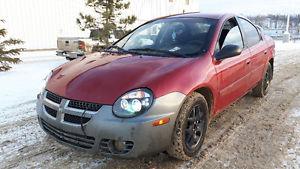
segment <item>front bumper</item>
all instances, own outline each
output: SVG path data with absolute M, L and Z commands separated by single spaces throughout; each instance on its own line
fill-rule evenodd
M 67 57 L 68 58 L 75 59 L 79 57 L 84 55 L 84 52 L 81 52 L 77 51 L 79 52 L 74 52 L 66 51 L 58 50 L 57 52 L 56 50 L 56 55 L 59 56 Z
M 118 118 L 113 115 L 112 110 L 112 106 L 108 105 L 102 105 L 98 111 L 85 111 L 82 109 L 68 107 L 70 100 L 63 98 L 59 104 L 52 101 L 46 97 L 48 92 L 44 91 L 37 100 L 37 110 L 39 122 L 44 131 L 55 138 L 61 143 L 84 150 L 95 153 L 100 153 L 111 156 L 117 156 L 127 158 L 129 158 L 156 153 L 166 150 L 171 142 L 171 138 L 176 118 L 180 108 L 185 98 L 185 95 L 177 92 L 171 93 L 156 99 L 155 100 L 151 108 L 145 113 L 139 116 L 132 118 Z M 165 117 L 171 118 L 168 124 L 153 127 L 152 122 Z M 124 143 L 124 151 L 117 151 L 113 143 L 117 141 Z M 71 115 L 76 121 L 77 117 L 77 122 L 66 121 L 66 117 Z M 53 114 L 49 109 L 56 111 L 56 115 Z M 80 120 L 80 125 L 78 122 L 78 117 Z M 83 117 L 85 121 L 83 123 Z

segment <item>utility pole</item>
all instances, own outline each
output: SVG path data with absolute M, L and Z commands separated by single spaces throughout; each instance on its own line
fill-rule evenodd
M 290 19 L 290 15 L 288 14 L 287 16 L 287 20 L 286 29 L 283 35 L 283 42 L 286 43 L 290 42 L 290 36 L 289 29 Z

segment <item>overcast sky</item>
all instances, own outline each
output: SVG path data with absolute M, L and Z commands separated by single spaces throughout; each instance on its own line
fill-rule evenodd
M 200 7 L 200 11 L 202 12 L 215 13 L 234 13 L 247 15 L 268 14 L 296 14 L 294 13 L 300 14 L 300 0 L 199 0 Z

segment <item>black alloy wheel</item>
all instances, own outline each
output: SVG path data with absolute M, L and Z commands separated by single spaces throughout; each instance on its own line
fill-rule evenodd
M 199 145 L 203 132 L 205 124 L 204 122 L 205 118 L 204 113 L 201 111 L 200 106 L 201 105 L 195 105 L 191 110 L 189 113 L 189 116 L 187 120 L 187 124 L 185 132 L 185 144 L 188 149 L 188 150 L 192 151 Z

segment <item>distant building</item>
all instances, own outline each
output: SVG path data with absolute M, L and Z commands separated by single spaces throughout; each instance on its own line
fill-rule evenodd
M 9 32 L 10 36 L 19 38 L 25 41 L 24 47 L 28 49 L 56 48 L 56 40 L 58 36 L 64 36 L 83 37 L 89 35 L 89 31 L 83 32 L 81 31 L 76 23 L 76 19 L 80 12 L 90 11 L 90 9 L 85 6 L 85 0 L 5 0 L 1 2 L 0 9 L 0 18 L 6 20 L 5 25 Z M 125 14 L 132 14 L 137 16 L 137 21 L 134 25 L 134 27 L 151 19 L 172 14 L 197 11 L 199 6 L 198 4 L 199 0 L 130 0 L 131 3 L 130 8 Z

